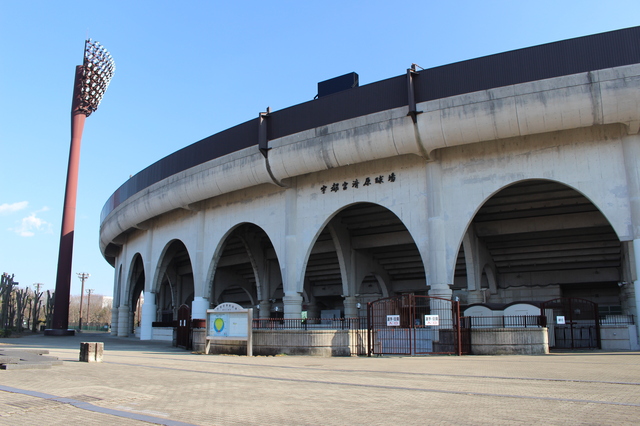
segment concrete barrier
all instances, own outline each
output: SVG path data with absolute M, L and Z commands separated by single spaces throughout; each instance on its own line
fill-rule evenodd
M 493 328 L 489 329 L 471 329 L 471 354 L 477 355 L 524 354 L 522 355 L 545 354 L 549 354 L 548 333 L 547 328 Z
M 253 330 L 253 355 L 271 356 L 280 354 L 293 355 L 334 356 L 350 356 L 359 352 L 364 354 L 364 345 L 366 345 L 366 331 L 359 332 L 352 330 Z M 228 340 L 222 341 L 211 341 L 210 354 L 235 354 L 242 355 L 246 354 L 246 342 L 242 341 Z M 205 329 L 193 329 L 193 350 L 199 352 L 204 352 L 205 342 Z
M 602 350 L 639 350 L 635 325 L 601 325 L 600 329 L 601 343 Z
M 278 355 L 347 356 L 366 353 L 366 330 L 362 330 L 358 333 L 352 330 L 254 330 L 253 341 L 253 355 Z M 477 355 L 524 354 L 529 355 L 549 353 L 549 349 L 547 328 L 495 328 L 491 329 L 476 329 L 471 331 L 471 353 Z M 246 342 L 242 341 L 211 341 L 210 354 L 233 354 L 242 355 L 246 354 Z M 193 329 L 193 349 L 197 352 L 204 352 L 206 329 Z

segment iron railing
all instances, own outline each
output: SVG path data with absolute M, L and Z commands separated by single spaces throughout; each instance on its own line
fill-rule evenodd
M 253 319 L 253 329 L 259 329 L 284 330 L 288 329 L 295 330 L 312 330 L 316 329 L 337 330 L 343 330 L 366 329 L 367 325 L 367 318 L 354 318 L 316 319 L 301 319 L 268 318 L 270 319 Z
M 599 318 L 600 325 L 634 325 L 635 323 L 633 315 L 606 315 Z
M 546 326 L 545 317 L 540 315 L 522 315 L 520 316 L 497 316 L 475 317 L 473 316 L 461 317 L 461 321 L 465 328 L 537 328 Z

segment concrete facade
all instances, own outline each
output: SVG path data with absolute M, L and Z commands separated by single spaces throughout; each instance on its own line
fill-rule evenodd
M 516 301 L 543 301 L 592 289 L 585 297 L 609 298 L 605 304 L 618 314 L 638 315 L 640 280 L 640 65 L 629 65 L 496 88 L 417 104 L 415 123 L 405 106 L 327 125 L 270 141 L 266 158 L 256 145 L 182 171 L 133 195 L 108 214 L 100 228 L 100 248 L 115 267 L 112 332 L 122 337 L 132 334 L 135 303 L 143 290 L 141 339 L 152 339 L 152 322 L 174 319 L 180 304 L 190 304 L 193 318 L 203 319 L 208 308 L 229 300 L 255 309 L 257 318 L 283 314 L 285 318 L 320 318 L 322 312 L 337 311 L 345 317 L 364 316 L 363 304 L 381 297 L 409 292 L 448 298 L 456 296 L 466 303 L 508 303 Z M 519 210 L 536 209 L 541 214 L 498 219 L 499 207 L 488 220 L 477 219 L 507 189 L 525 194 L 531 184 L 547 188 L 544 201 L 522 200 Z M 498 260 L 493 242 L 523 236 L 547 241 L 536 250 L 546 256 L 526 254 L 529 267 L 511 270 Z M 586 254 L 585 237 L 602 231 L 616 237 L 611 251 Z M 554 234 L 572 231 L 559 253 L 549 248 Z M 551 206 L 548 194 L 565 191 L 559 206 Z M 542 267 L 549 257 L 562 258 L 562 267 Z

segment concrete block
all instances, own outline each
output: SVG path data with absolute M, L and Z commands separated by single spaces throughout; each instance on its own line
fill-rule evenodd
M 104 346 L 104 342 L 81 342 L 80 347 L 80 351 L 79 362 L 102 362 L 103 358 Z

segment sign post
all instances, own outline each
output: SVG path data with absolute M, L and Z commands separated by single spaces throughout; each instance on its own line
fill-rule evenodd
M 247 356 L 253 356 L 252 339 L 253 308 L 246 309 L 239 305 L 234 303 L 222 303 L 215 308 L 207 310 L 207 317 L 205 354 L 209 353 L 211 341 L 216 340 L 238 340 L 247 342 Z

